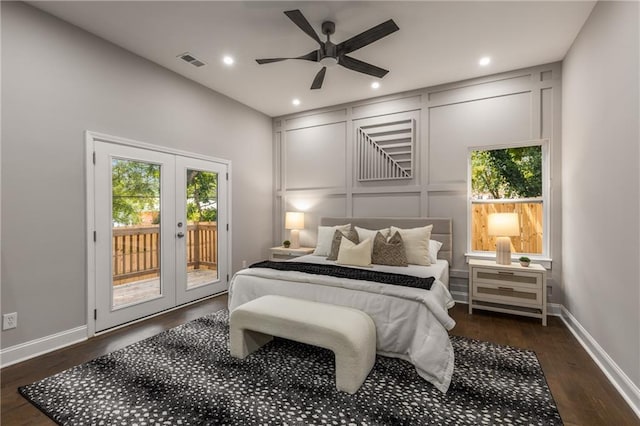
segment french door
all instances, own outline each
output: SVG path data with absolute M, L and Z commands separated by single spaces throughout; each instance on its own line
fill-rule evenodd
M 95 231 L 94 237 L 95 281 L 95 331 L 101 331 L 226 290 L 227 286 L 228 245 L 227 188 L 227 164 L 203 159 L 103 141 L 94 141 L 94 203 Z

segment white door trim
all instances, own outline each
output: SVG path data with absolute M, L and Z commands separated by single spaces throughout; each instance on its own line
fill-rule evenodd
M 87 295 L 87 337 L 92 337 L 96 335 L 94 314 L 96 307 L 96 284 L 95 251 L 91 249 L 94 243 L 94 232 L 96 228 L 94 199 L 95 195 L 94 186 L 95 182 L 94 153 L 95 142 L 99 141 L 144 149 L 221 163 L 226 165 L 229 176 L 227 183 L 227 221 L 229 228 L 226 241 L 227 259 L 227 270 L 231 274 L 232 256 L 232 204 L 231 187 L 232 165 L 230 160 L 200 154 L 151 144 L 139 141 L 87 130 L 85 134 L 85 177 L 86 235 Z

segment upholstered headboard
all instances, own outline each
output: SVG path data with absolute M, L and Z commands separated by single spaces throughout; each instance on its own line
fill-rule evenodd
M 425 226 L 433 224 L 431 239 L 439 241 L 443 244 L 438 254 L 438 258 L 447 260 L 451 266 L 452 260 L 452 218 L 392 218 L 362 217 L 349 218 L 323 217 L 320 220 L 320 225 L 325 226 L 332 226 L 350 223 L 354 226 L 370 229 L 381 229 L 392 225 L 401 228 L 412 228 Z

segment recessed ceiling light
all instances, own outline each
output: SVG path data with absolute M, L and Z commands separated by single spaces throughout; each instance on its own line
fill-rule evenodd
M 293 99 L 292 102 L 292 104 L 296 106 L 300 105 L 300 103 L 301 103 L 299 99 L 295 98 L 297 99 Z
M 232 65 L 234 63 L 234 59 L 230 56 L 224 56 L 223 58 L 223 62 L 227 65 Z
M 486 66 L 490 64 L 491 60 L 491 58 L 489 57 L 482 57 L 479 61 L 479 65 L 484 66 Z
M 380 87 L 380 83 L 376 81 L 371 83 L 371 88 L 374 89 L 378 89 Z

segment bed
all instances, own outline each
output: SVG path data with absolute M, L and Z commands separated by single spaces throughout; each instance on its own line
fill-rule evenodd
M 454 364 L 454 356 L 448 333 L 455 326 L 455 322 L 447 313 L 454 303 L 448 288 L 449 268 L 452 252 L 451 220 L 446 218 L 321 218 L 320 226 L 351 225 L 369 229 L 381 229 L 392 225 L 401 228 L 414 228 L 433 224 L 431 239 L 442 242 L 437 263 L 430 266 L 410 265 L 406 267 L 375 265 L 365 268 L 353 267 L 349 268 L 396 273 L 421 277 L 435 277 L 430 290 L 392 285 L 375 282 L 264 268 L 252 268 L 244 269 L 235 274 L 229 285 L 229 312 L 243 304 L 262 296 L 272 294 L 352 307 L 366 312 L 375 322 L 377 334 L 377 351 L 380 355 L 404 359 L 412 363 L 419 375 L 443 392 L 447 391 L 450 383 Z M 325 265 L 336 264 L 323 256 L 307 255 L 293 261 Z

